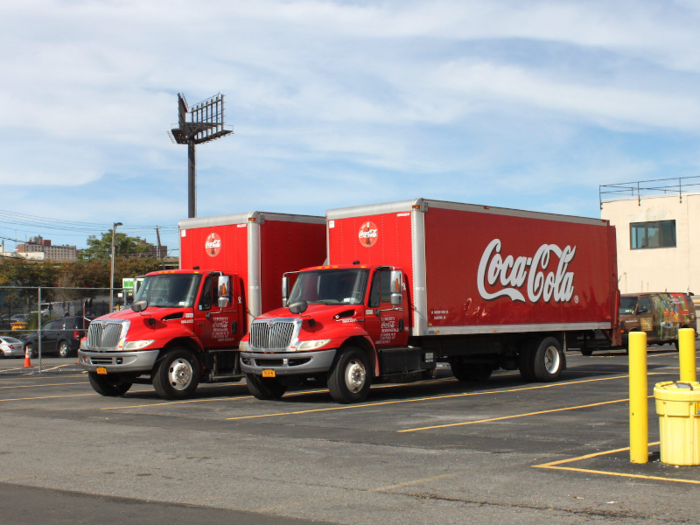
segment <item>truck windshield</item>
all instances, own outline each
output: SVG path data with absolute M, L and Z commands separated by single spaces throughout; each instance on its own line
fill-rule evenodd
M 630 315 L 634 314 L 636 308 L 638 297 L 621 297 L 619 311 L 619 315 Z
M 366 292 L 369 270 L 365 269 L 347 269 L 343 270 L 325 270 L 309 271 L 300 273 L 290 295 L 289 304 L 303 300 L 310 304 L 363 304 Z
M 147 300 L 149 307 L 165 307 L 192 308 L 194 304 L 201 279 L 201 274 L 161 274 L 163 275 L 146 276 L 133 301 Z

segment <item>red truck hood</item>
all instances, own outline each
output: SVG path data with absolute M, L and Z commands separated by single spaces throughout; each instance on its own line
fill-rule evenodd
M 311 318 L 318 322 L 330 321 L 342 318 L 355 317 L 364 318 L 364 305 L 360 304 L 344 304 L 336 305 L 314 304 L 309 304 L 307 310 L 300 315 L 291 313 L 288 308 L 281 308 L 273 310 L 261 315 L 256 319 L 285 318 L 300 318 L 304 319 Z
M 133 321 L 132 322 L 151 317 L 157 320 L 166 320 L 184 317 L 184 313 L 192 313 L 192 309 L 174 308 L 148 307 L 144 312 L 135 312 L 129 308 L 107 314 L 98 318 L 99 320 L 116 319 Z

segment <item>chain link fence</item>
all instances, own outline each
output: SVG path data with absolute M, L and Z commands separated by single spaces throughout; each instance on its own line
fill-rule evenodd
M 0 287 L 0 377 L 21 374 L 76 372 L 83 371 L 76 361 L 81 338 L 85 337 L 91 320 L 109 312 L 111 300 L 115 310 L 127 307 L 133 300 L 131 289 L 114 289 L 43 287 Z

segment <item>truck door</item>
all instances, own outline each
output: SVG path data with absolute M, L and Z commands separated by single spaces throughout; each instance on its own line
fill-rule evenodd
M 239 302 L 240 292 L 236 276 L 232 276 L 230 281 L 232 289 L 224 292 L 231 297 L 228 306 L 222 309 L 218 303 L 220 292 L 218 284 L 219 274 L 210 274 L 205 277 L 195 308 L 194 317 L 194 332 L 200 339 L 205 348 L 229 348 L 237 346 L 243 332 L 243 327 L 240 322 L 241 306 Z
M 408 307 L 405 298 L 402 305 L 394 307 L 391 303 L 391 268 L 380 268 L 373 273 L 365 320 L 365 328 L 377 348 L 406 346 L 408 340 Z

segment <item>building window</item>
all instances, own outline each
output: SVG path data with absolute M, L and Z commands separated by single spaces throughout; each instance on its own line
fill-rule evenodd
M 670 221 L 661 221 L 634 223 L 630 223 L 631 245 L 631 249 L 665 248 L 672 247 L 676 247 L 676 223 L 674 219 Z

